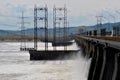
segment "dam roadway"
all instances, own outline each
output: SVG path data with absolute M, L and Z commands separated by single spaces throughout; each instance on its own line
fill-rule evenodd
M 77 35 L 76 37 L 75 35 L 75 39 L 79 47 L 80 46 L 82 49 L 83 53 L 87 58 L 91 58 L 91 63 L 88 76 L 88 80 L 120 80 L 120 75 L 119 77 L 120 71 L 120 44 L 119 40 L 118 42 L 114 40 L 105 40 L 105 38 L 101 39 L 96 37 L 95 39 L 95 37 L 81 36 Z

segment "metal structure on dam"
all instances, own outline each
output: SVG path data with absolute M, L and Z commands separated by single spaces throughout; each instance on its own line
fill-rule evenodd
M 64 59 L 65 56 L 67 56 L 75 54 L 75 52 L 78 52 L 78 50 L 69 50 L 67 49 L 67 45 L 71 44 L 73 44 L 68 41 L 70 40 L 67 40 L 67 10 L 66 6 L 62 8 L 56 8 L 54 5 L 53 12 L 53 40 L 52 42 L 53 50 L 49 50 L 48 47 L 48 41 L 49 43 L 48 38 L 48 10 L 47 6 L 40 8 L 35 6 L 34 11 L 34 47 L 33 49 L 29 49 L 30 56 L 30 60 L 51 60 L 60 59 Z M 38 47 L 38 38 L 39 34 L 38 36 L 39 27 L 43 27 L 45 35 L 44 36 L 45 50 L 39 50 Z M 58 45 L 62 46 L 61 45 L 65 48 L 62 50 L 60 50 L 56 49 L 56 46 L 60 46 Z M 43 15 L 39 15 L 42 13 L 43 13 Z M 38 23 L 42 22 L 41 23 L 41 24 Z M 60 32 L 59 33 L 59 34 L 56 33 Z M 60 34 L 63 33 L 62 35 Z M 62 27 L 62 31 L 61 29 Z M 57 29 L 58 28 L 60 29 Z
M 119 77 L 120 71 L 120 43 L 118 42 L 98 39 L 87 37 L 80 36 L 76 36 L 75 39 L 77 43 L 82 49 L 84 54 L 87 58 L 91 58 L 91 63 L 88 76 L 88 80 L 120 80 L 120 75 Z

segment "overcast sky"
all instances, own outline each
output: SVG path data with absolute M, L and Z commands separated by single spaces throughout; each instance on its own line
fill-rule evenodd
M 103 20 L 103 22 L 114 22 L 114 18 L 113 20 L 114 17 L 116 22 L 120 21 L 120 14 L 117 12 L 120 12 L 120 0 L 0 0 L 0 29 L 7 29 L 12 30 L 19 29 L 20 24 L 21 20 L 19 17 L 21 16 L 21 12 L 24 11 L 24 15 L 30 17 L 25 19 L 26 22 L 30 22 L 30 24 L 26 24 L 27 29 L 28 28 L 33 27 L 33 18 L 34 14 L 33 13 L 34 5 L 40 6 L 41 7 L 46 5 L 44 4 L 47 4 L 49 11 L 49 26 L 52 27 L 52 20 L 51 18 L 52 14 L 53 6 L 56 5 L 56 7 L 63 7 L 65 3 L 66 4 L 68 11 L 68 17 L 70 24 L 70 26 L 73 26 L 94 25 L 96 24 L 96 17 L 94 16 L 103 15 L 106 19 Z

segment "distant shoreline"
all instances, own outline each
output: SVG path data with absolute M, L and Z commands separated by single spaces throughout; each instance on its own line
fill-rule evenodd
M 20 35 L 0 35 L 0 42 L 34 42 L 34 35 L 24 35 L 26 36 Z M 44 42 L 45 40 L 45 39 L 44 35 L 38 35 L 38 41 Z M 53 41 L 53 37 L 54 36 L 50 35 L 48 37 L 48 42 L 52 42 Z M 61 37 L 56 36 L 56 40 L 60 40 L 59 39 L 63 41 L 64 39 L 61 35 Z M 70 36 L 68 39 L 71 40 Z

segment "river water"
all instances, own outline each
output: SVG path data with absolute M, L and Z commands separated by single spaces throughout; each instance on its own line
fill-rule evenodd
M 74 56 L 71 60 L 64 60 L 46 61 L 30 61 L 29 58 L 29 53 L 27 51 L 23 52 L 19 51 L 20 43 L 18 42 L 0 42 L 0 80 L 87 80 L 88 71 L 90 63 L 91 60 L 89 58 L 89 60 L 82 57 L 81 52 L 82 51 L 77 52 L 80 54 L 78 56 Z M 75 43 L 71 46 L 67 48 L 70 49 L 76 48 L 76 44 Z M 27 43 L 27 46 L 33 46 L 33 44 L 31 43 Z M 41 42 L 40 45 L 44 46 L 43 42 L 42 44 Z

